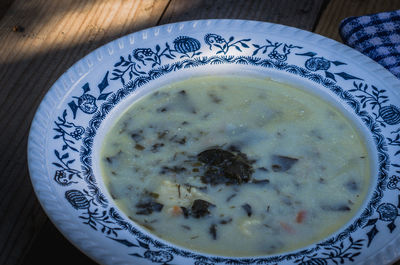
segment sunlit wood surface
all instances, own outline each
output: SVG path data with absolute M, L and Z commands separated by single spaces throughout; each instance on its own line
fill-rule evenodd
M 1 0 L 0 5 L 0 264 L 10 265 L 19 264 L 95 264 L 91 260 L 72 246 L 54 227 L 43 212 L 34 194 L 29 178 L 26 159 L 27 138 L 30 124 L 36 109 L 42 98 L 57 78 L 75 62 L 98 47 L 123 35 L 149 27 L 173 22 L 197 19 L 222 18 L 248 19 L 278 23 L 312 31 L 339 41 L 338 28 L 340 21 L 346 17 L 400 9 L 400 0 L 200 0 L 55 0 Z

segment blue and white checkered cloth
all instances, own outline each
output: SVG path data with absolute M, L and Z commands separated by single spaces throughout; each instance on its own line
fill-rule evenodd
M 386 68 L 399 78 L 400 78 L 400 10 L 387 12 L 357 17 L 351 17 L 344 19 L 341 23 L 339 30 L 342 39 L 346 44 L 368 56 Z

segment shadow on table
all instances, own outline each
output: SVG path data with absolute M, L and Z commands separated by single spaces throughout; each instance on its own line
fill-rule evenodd
M 34 244 L 33 246 L 26 255 L 21 265 L 41 264 L 42 265 L 52 264 L 63 265 L 79 264 L 90 265 L 96 265 L 97 263 L 92 260 L 81 252 L 66 239 L 56 228 L 52 223 L 48 220 L 39 234 L 36 241 L 42 244 Z

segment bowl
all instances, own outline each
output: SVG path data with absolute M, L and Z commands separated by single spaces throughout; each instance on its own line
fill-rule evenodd
M 378 64 L 355 50 L 325 37 L 298 29 L 270 23 L 239 20 L 199 20 L 159 26 L 125 36 L 97 49 L 79 61 L 57 80 L 44 98 L 37 111 L 31 127 L 28 146 L 28 160 L 31 179 L 38 198 L 50 219 L 57 227 L 76 247 L 101 264 L 312 264 L 360 263 L 365 264 L 388 264 L 399 257 L 399 238 L 397 230 L 400 202 L 400 162 L 400 114 L 398 89 L 400 81 Z M 362 205 L 352 219 L 339 229 L 322 240 L 301 248 L 271 255 L 238 257 L 215 255 L 189 249 L 162 239 L 132 221 L 117 205 L 105 185 L 100 164 L 100 155 L 104 139 L 117 118 L 130 106 L 149 93 L 173 82 L 210 75 L 237 75 L 267 78 L 295 86 L 320 97 L 341 111 L 356 127 L 366 144 L 370 158 L 371 176 L 369 190 Z

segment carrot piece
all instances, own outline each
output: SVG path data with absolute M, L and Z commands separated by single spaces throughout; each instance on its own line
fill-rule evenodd
M 306 213 L 308 213 L 304 210 L 302 210 L 298 212 L 296 218 L 296 222 L 298 223 L 302 223 L 304 220 L 306 216 Z
M 171 209 L 171 214 L 175 216 L 178 216 L 182 214 L 183 212 L 180 206 L 174 205 Z
M 284 230 L 290 234 L 295 234 L 295 230 L 288 224 L 284 222 L 279 222 L 279 223 Z

